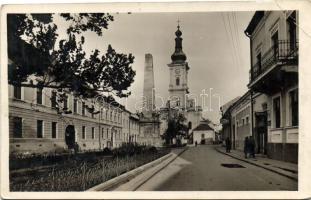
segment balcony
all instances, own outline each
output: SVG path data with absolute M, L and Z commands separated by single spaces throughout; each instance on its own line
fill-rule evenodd
M 278 89 L 278 83 L 282 85 L 288 79 L 297 79 L 298 70 L 297 65 L 298 67 L 298 41 L 292 42 L 285 40 L 280 40 L 266 52 L 263 55 L 260 60 L 254 65 L 252 67 L 250 71 L 250 82 L 248 86 L 256 91 L 260 92 L 267 93 L 269 89 Z M 275 87 L 277 88 L 270 88 Z

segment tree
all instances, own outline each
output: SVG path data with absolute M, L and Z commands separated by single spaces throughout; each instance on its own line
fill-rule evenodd
M 182 113 L 178 113 L 172 117 L 168 118 L 168 125 L 167 129 L 164 134 L 165 143 L 169 145 L 173 143 L 173 139 L 176 138 L 180 138 L 181 136 L 185 136 L 187 131 L 187 127 L 185 124 L 186 119 L 184 115 Z
M 60 38 L 57 32 L 57 25 L 52 21 L 57 14 L 8 14 L 7 19 L 8 45 L 8 56 L 13 61 L 8 68 L 8 83 L 17 86 L 40 88 L 48 87 L 57 89 L 60 92 L 71 92 L 75 95 L 85 98 L 91 98 L 104 93 L 112 93 L 119 97 L 126 97 L 131 94 L 128 89 L 134 80 L 135 74 L 131 66 L 134 61 L 134 55 L 118 53 L 109 45 L 105 54 L 102 54 L 98 49 L 94 49 L 88 57 L 83 48 L 85 41 L 83 33 L 87 31 L 95 32 L 99 37 L 103 35 L 103 30 L 108 28 L 109 23 L 114 20 L 112 15 L 104 13 L 83 13 L 75 14 L 63 13 L 59 16 L 70 24 L 65 33 L 65 38 Z M 30 76 L 35 77 L 35 80 L 28 81 Z

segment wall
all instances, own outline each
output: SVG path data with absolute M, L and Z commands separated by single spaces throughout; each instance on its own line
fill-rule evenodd
M 215 142 L 215 132 L 211 130 L 201 130 L 199 131 L 193 131 L 193 141 L 194 143 L 197 142 L 197 144 L 201 144 L 202 136 L 203 133 L 204 135 L 204 139 L 206 140 L 206 144 L 209 144 L 213 142 L 214 140 Z

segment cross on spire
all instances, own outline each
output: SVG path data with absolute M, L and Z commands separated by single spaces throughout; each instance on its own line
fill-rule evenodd
M 180 23 L 179 25 L 180 21 L 178 18 L 177 22 L 178 24 L 177 28 L 179 29 L 180 27 Z

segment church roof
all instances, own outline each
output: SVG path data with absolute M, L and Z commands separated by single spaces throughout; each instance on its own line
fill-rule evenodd
M 173 63 L 184 63 L 186 60 L 187 59 L 185 54 L 182 49 L 182 41 L 183 39 L 181 38 L 182 32 L 180 31 L 180 27 L 178 24 L 177 28 L 178 28 L 176 32 L 175 33 L 176 36 L 175 41 L 175 50 L 171 57 Z
M 206 123 L 201 123 L 194 129 L 192 130 L 194 131 L 209 130 L 215 130 L 213 129 Z

